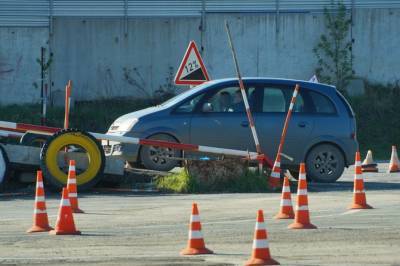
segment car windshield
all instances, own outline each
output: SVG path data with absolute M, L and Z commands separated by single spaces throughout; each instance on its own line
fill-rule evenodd
M 195 87 L 195 88 L 190 89 L 179 94 L 160 104 L 161 106 L 166 107 L 170 107 L 192 95 L 200 91 L 211 84 L 211 82 L 208 82 L 204 83 Z

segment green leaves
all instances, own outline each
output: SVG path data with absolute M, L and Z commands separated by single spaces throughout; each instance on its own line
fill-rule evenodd
M 351 24 L 351 20 L 348 16 L 345 6 L 341 0 L 336 3 L 332 0 L 331 3 L 330 8 L 325 7 L 324 9 L 325 25 L 327 30 L 326 34 L 322 34 L 319 41 L 313 50 L 313 51 L 317 58 L 318 66 L 315 71 L 318 77 L 321 82 L 335 85 L 340 90 L 344 90 L 353 76 L 352 63 L 353 57 L 351 51 L 352 43 L 349 35 L 349 31 Z

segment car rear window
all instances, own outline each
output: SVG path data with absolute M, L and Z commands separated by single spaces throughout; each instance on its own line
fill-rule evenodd
M 309 91 L 309 94 L 313 102 L 315 110 L 315 113 L 326 114 L 334 114 L 336 113 L 336 109 L 334 105 L 330 99 L 326 96 L 319 93 L 313 91 Z

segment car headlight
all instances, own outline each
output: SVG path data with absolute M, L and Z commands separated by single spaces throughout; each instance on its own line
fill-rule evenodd
M 119 123 L 117 121 L 112 124 L 109 129 L 110 132 L 126 132 L 130 131 L 133 127 L 138 121 L 138 119 L 132 119 Z

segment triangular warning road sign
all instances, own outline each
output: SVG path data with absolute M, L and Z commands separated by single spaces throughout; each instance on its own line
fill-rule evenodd
M 210 80 L 206 69 L 200 54 L 194 41 L 190 41 L 189 45 L 179 68 L 177 73 L 175 77 L 175 84 L 180 85 L 198 85 Z

